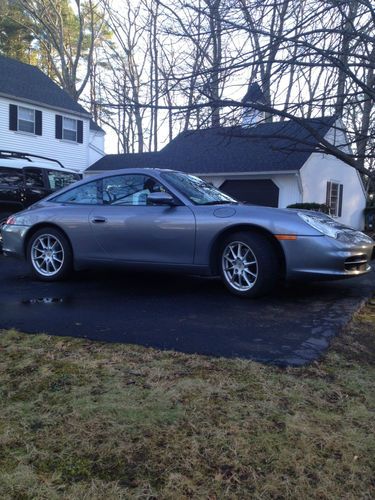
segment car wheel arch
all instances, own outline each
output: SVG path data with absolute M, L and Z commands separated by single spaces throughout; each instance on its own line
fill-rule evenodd
M 286 268 L 286 260 L 284 251 L 280 243 L 271 232 L 259 226 L 250 224 L 237 224 L 223 229 L 217 236 L 211 246 L 210 255 L 210 270 L 213 275 L 217 275 L 219 271 L 219 258 L 221 245 L 230 234 L 235 234 L 240 232 L 251 233 L 256 233 L 262 235 L 267 238 L 273 247 L 279 259 L 281 270 L 281 276 L 285 278 Z
M 27 250 L 29 242 L 33 235 L 37 232 L 42 229 L 47 229 L 49 228 L 57 230 L 61 232 L 64 236 L 69 244 L 71 252 L 72 252 L 73 259 L 74 261 L 74 256 L 73 247 L 70 239 L 66 232 L 62 229 L 59 225 L 48 222 L 48 223 L 43 222 L 35 225 L 31 227 L 28 231 L 24 240 L 24 245 L 23 250 L 25 259 L 27 256 Z

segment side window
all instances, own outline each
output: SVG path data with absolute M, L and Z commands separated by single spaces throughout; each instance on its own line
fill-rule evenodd
M 132 206 L 147 205 L 147 196 L 152 192 L 165 191 L 162 185 L 156 180 L 148 176 L 137 174 L 124 175 L 114 176 L 103 179 L 103 203 L 111 205 L 123 205 Z
M 39 169 L 32 169 L 26 168 L 24 169 L 25 177 L 25 184 L 27 188 L 44 188 L 43 170 Z
M 3 167 L 0 167 L 0 186 L 5 187 L 21 187 L 23 183 L 23 174 L 21 170 Z
M 60 189 L 69 185 L 79 180 L 80 180 L 80 176 L 77 174 L 52 170 L 48 170 L 47 175 L 49 184 L 49 188 L 53 191 Z
M 100 193 L 100 181 L 93 181 L 88 183 L 81 185 L 53 198 L 51 201 L 62 203 L 80 204 L 91 205 L 98 205 L 102 204 Z

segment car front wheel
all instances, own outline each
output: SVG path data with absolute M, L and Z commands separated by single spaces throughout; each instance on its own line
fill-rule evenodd
M 27 259 L 29 263 L 32 274 L 40 280 L 47 281 L 53 281 L 62 279 L 68 275 L 72 268 L 72 253 L 70 245 L 64 234 L 59 230 L 52 228 L 46 228 L 38 231 L 31 237 L 27 247 Z
M 220 257 L 220 268 L 222 280 L 228 289 L 235 295 L 251 298 L 256 298 L 268 293 L 277 285 L 280 275 L 280 269 L 279 260 L 272 244 L 267 237 L 257 233 L 241 233 L 233 234 L 226 238 L 221 248 Z

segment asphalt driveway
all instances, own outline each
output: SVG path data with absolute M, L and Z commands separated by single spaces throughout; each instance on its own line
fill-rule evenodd
M 360 278 L 343 281 L 303 285 L 291 285 L 266 298 L 250 301 L 231 296 L 217 279 L 212 279 L 154 273 L 132 273 L 121 271 L 97 271 L 76 273 L 69 281 L 49 284 L 34 281 L 29 277 L 26 265 L 0 255 L 0 328 L 14 328 L 27 333 L 47 333 L 53 335 L 66 335 L 104 341 L 133 343 L 163 349 L 170 349 L 182 352 L 231 357 L 239 357 L 283 365 L 301 365 L 318 357 L 328 346 L 330 339 L 345 325 L 364 299 L 372 294 L 375 287 L 375 272 Z

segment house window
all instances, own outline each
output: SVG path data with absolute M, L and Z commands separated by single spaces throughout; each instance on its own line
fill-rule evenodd
M 34 134 L 35 132 L 35 110 L 30 108 L 27 108 L 19 106 L 18 109 L 18 130 L 24 132 L 26 132 Z
M 327 192 L 326 203 L 329 208 L 329 214 L 334 217 L 342 217 L 343 188 L 343 184 L 337 183 L 338 182 L 329 181 L 327 184 Z
M 56 139 L 60 139 L 83 144 L 83 121 L 78 119 L 70 118 L 61 115 L 55 114 L 55 135 Z
M 77 120 L 69 118 L 63 117 L 63 139 L 75 142 L 77 142 Z
M 42 135 L 42 123 L 43 119 L 42 115 L 42 111 L 13 104 L 9 104 L 9 130 L 15 131 L 19 131 L 28 133 L 40 136 Z

